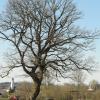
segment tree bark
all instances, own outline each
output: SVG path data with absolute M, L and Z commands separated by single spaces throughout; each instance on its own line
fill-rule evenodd
M 40 88 L 41 84 L 36 82 L 35 83 L 35 90 L 33 96 L 32 95 L 32 100 L 36 100 L 36 99 L 38 96 L 40 92 Z

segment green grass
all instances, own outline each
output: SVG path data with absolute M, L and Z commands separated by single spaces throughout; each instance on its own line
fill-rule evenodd
M 8 98 L 0 98 L 0 100 L 8 100 Z

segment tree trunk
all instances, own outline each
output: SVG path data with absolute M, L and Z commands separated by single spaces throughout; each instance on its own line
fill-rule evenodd
M 36 100 L 36 99 L 38 96 L 40 92 L 40 88 L 41 84 L 39 83 L 35 83 L 35 89 L 34 93 L 32 97 L 32 100 Z

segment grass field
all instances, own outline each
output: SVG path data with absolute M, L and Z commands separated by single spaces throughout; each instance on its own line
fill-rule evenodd
M 8 100 L 8 98 L 0 98 L 0 100 Z

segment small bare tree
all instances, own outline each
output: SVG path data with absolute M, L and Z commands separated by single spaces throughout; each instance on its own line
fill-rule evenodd
M 11 62 L 8 67 L 10 72 L 13 68 L 17 68 L 22 67 L 25 72 L 32 78 L 36 86 L 35 91 L 32 97 L 32 100 L 36 100 L 37 96 L 39 95 L 41 83 L 42 82 L 44 73 L 47 71 L 53 72 L 53 76 L 59 77 L 61 76 L 65 78 L 66 77 L 66 73 L 71 71 L 75 69 L 75 68 L 87 70 L 90 70 L 92 66 L 90 65 L 88 66 L 82 62 L 82 56 L 80 59 L 79 57 L 82 50 L 86 49 L 94 39 L 97 34 L 83 30 L 77 27 L 75 27 L 74 22 L 78 19 L 80 18 L 80 13 L 77 9 L 72 0 L 8 0 L 8 3 L 6 11 L 0 18 L 0 38 L 7 41 L 12 44 L 11 48 L 13 49 L 13 54 L 11 51 L 10 58 Z
M 30 96 L 31 98 L 32 91 L 34 90 L 34 86 L 32 89 L 33 84 L 31 83 L 25 82 L 21 82 L 23 83 L 19 83 L 16 89 L 17 90 L 16 93 L 20 98 L 23 98 L 23 100 L 29 100 Z
M 86 80 L 85 72 L 84 74 L 83 70 L 77 69 L 75 71 L 71 73 L 70 78 L 71 76 L 71 81 L 73 81 L 75 85 L 76 89 L 77 90 L 75 90 L 77 94 L 75 95 L 77 95 L 77 99 L 80 99 L 81 98 L 81 94 L 83 91 L 82 92 L 82 87 L 84 83 L 85 78 Z
M 83 85 L 86 78 L 86 75 L 82 70 L 78 69 L 76 71 L 72 72 L 70 76 L 72 81 L 74 82 L 77 87 L 78 91 L 80 90 L 80 86 Z

